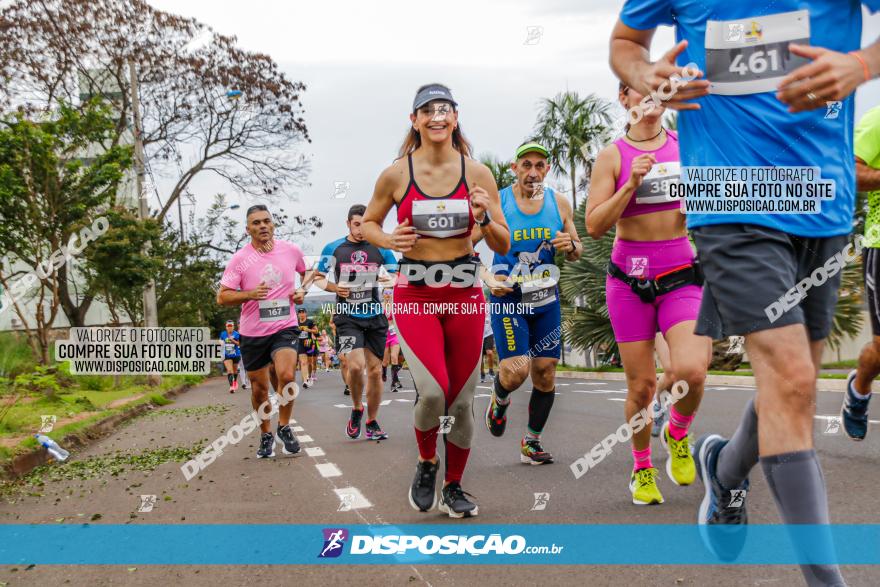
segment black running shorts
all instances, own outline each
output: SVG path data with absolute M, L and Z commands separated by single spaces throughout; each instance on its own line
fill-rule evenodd
M 342 354 L 350 352 L 355 349 L 364 348 L 368 349 L 379 359 L 383 359 L 388 327 L 388 321 L 384 313 L 370 318 L 357 318 L 347 315 L 338 315 L 333 318 L 337 328 L 338 353 Z
M 494 335 L 490 335 L 483 338 L 483 347 L 482 349 L 484 353 L 488 350 L 495 351 L 495 344 Z
M 297 339 L 299 331 L 296 327 L 281 330 L 268 336 L 252 337 L 241 335 L 240 341 L 242 360 L 246 371 L 255 371 L 264 367 L 273 361 L 275 352 L 284 349 L 289 349 L 296 352 L 297 348 Z
M 870 318 L 872 331 L 873 336 L 880 336 L 880 296 L 878 296 L 877 286 L 880 281 L 880 249 L 876 248 L 864 248 L 862 251 L 863 271 L 865 286 L 865 300 Z

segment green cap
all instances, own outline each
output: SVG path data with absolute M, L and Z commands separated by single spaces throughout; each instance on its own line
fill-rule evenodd
M 538 143 L 534 142 L 530 142 L 522 145 L 517 149 L 515 155 L 515 159 L 519 159 L 524 155 L 530 152 L 537 152 L 545 157 L 549 158 L 549 151 L 544 147 Z

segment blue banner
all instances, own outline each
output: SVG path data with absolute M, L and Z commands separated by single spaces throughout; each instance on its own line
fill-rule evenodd
M 0 525 L 0 565 L 39 564 L 123 564 L 127 565 L 224 564 L 440 564 L 695 565 L 734 564 L 760 565 L 819 564 L 880 564 L 880 525 L 787 526 L 765 525 L 714 527 L 685 525 L 486 525 L 463 523 L 426 525 L 351 525 L 343 526 L 307 525 Z M 656 548 L 659 543 L 674 549 L 675 557 L 669 557 L 669 548 Z M 297 545 L 293 548 L 281 548 L 281 544 Z

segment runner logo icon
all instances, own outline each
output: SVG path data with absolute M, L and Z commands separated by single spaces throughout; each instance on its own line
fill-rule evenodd
M 137 511 L 143 513 L 147 513 L 152 511 L 157 501 L 156 495 L 140 495 L 141 504 L 138 507 Z
M 824 432 L 827 435 L 838 434 L 840 430 L 841 422 L 841 417 L 832 417 L 827 420 L 826 428 Z
M 440 424 L 438 431 L 438 434 L 446 434 L 450 432 L 455 421 L 455 416 L 439 416 Z
M 340 345 L 339 354 L 351 353 L 354 349 L 356 338 L 355 336 L 339 336 Z
M 728 23 L 727 28 L 726 41 L 731 42 L 741 42 L 744 35 L 744 25 L 741 23 Z
M 534 493 L 534 503 L 530 511 L 538 511 L 545 510 L 550 498 L 550 494 L 545 492 L 539 493 Z
M 731 490 L 731 498 L 730 502 L 727 507 L 732 508 L 739 508 L 743 506 L 747 491 L 748 490 Z
M 339 528 L 335 529 L 330 528 L 326 528 L 322 530 L 324 538 L 323 548 L 318 558 L 335 558 L 340 556 L 344 549 L 344 544 L 349 535 L 348 530 Z
M 632 277 L 645 277 L 648 269 L 648 257 L 630 257 L 630 268 L 628 275 Z
M 52 431 L 57 419 L 56 415 L 41 415 L 41 425 L 38 431 L 39 433 L 46 434 Z
M 828 120 L 833 120 L 838 119 L 843 103 L 840 101 L 827 101 L 826 106 L 827 110 L 824 118 Z

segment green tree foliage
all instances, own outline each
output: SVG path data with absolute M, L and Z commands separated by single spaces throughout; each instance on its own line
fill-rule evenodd
M 93 291 L 76 292 L 72 273 L 74 265 L 69 260 L 73 244 L 113 201 L 131 161 L 131 148 L 119 145 L 110 145 L 93 155 L 90 146 L 104 144 L 114 133 L 114 120 L 108 108 L 93 100 L 80 110 L 62 103 L 58 109 L 32 120 L 20 113 L 0 119 L 0 226 L 0 249 L 3 253 L 4 266 L 0 270 L 0 283 L 7 292 L 22 291 L 14 286 L 17 278 L 36 279 L 21 302 L 12 306 L 29 334 L 35 351 L 43 362 L 48 360 L 48 333 L 61 306 L 67 305 L 72 297 L 91 299 Z M 89 306 L 71 307 L 64 310 L 83 318 Z M 23 303 L 28 299 L 36 301 L 36 312 L 31 316 Z

